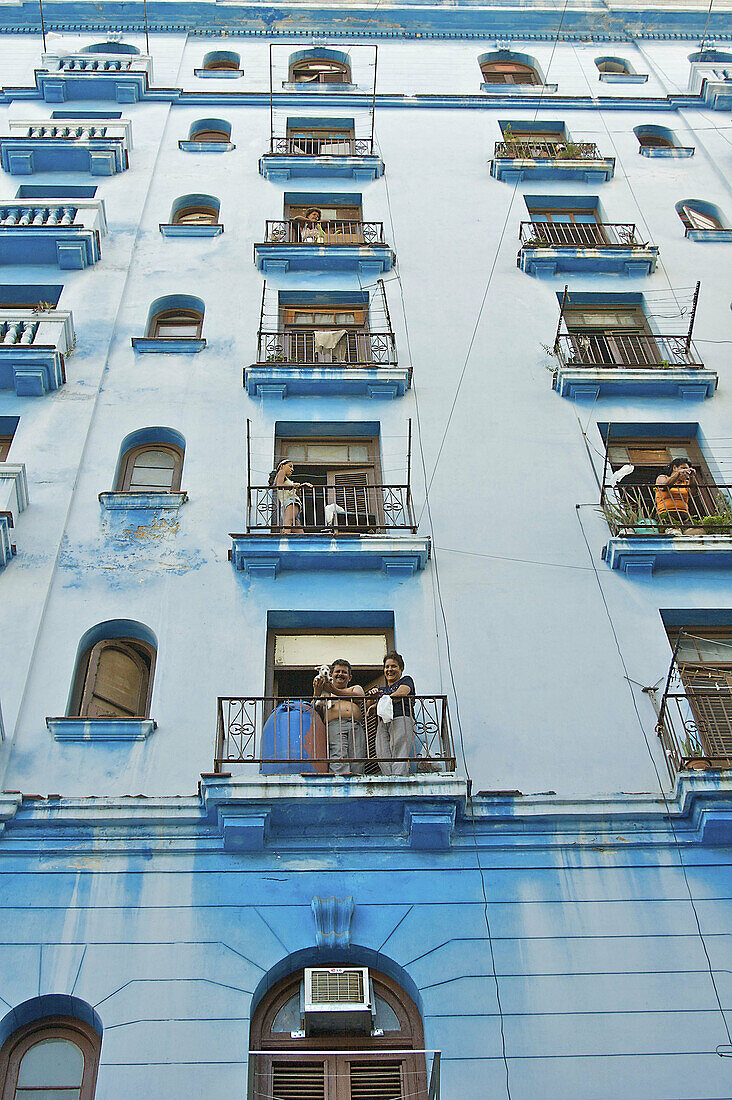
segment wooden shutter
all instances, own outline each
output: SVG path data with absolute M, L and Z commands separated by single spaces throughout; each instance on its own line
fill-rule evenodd
M 325 1061 L 297 1061 L 288 1059 L 272 1062 L 272 1082 L 271 1091 L 267 1094 L 274 1100 L 326 1100 L 325 1081 Z
M 403 1084 L 403 1063 L 386 1061 L 382 1062 L 370 1058 L 367 1062 L 350 1062 L 350 1100 L 401 1100 L 405 1095 Z
M 365 528 L 377 526 L 378 521 L 373 476 L 374 472 L 372 467 L 351 467 L 328 472 L 328 485 L 336 488 L 328 490 L 327 503 L 333 502 L 345 509 L 347 515 L 338 517 L 339 526 Z
M 697 666 L 681 665 L 682 680 L 685 686 L 705 756 L 732 758 L 732 669 L 718 666 Z
M 96 644 L 91 651 L 82 697 L 81 717 L 130 717 L 143 716 L 147 693 L 149 673 L 143 657 L 128 643 L 120 640 L 105 640 Z

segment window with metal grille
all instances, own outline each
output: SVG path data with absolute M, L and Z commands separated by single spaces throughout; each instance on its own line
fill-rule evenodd
M 311 983 L 312 999 L 313 1003 L 331 1004 L 336 1003 L 362 1003 L 364 999 L 363 973 L 359 970 L 345 970 L 339 973 L 321 970 L 312 971 Z

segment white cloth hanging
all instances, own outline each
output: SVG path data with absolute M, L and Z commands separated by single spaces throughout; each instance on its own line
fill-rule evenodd
M 380 696 L 376 708 L 378 717 L 387 725 L 393 721 L 393 703 L 390 695 L 385 694 Z

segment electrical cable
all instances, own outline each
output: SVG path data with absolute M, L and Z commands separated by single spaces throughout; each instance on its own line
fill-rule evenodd
M 600 577 L 581 517 L 581 505 L 576 505 L 576 513 L 580 528 L 611 630 L 626 681 L 628 681 L 630 695 L 635 713 L 658 784 L 665 809 L 665 816 L 672 834 L 675 848 L 695 922 L 699 939 L 705 956 L 709 975 L 728 1042 L 732 1046 L 732 1037 L 720 996 L 712 964 L 696 907 L 681 849 L 668 800 L 658 768 L 638 707 L 628 670 Z

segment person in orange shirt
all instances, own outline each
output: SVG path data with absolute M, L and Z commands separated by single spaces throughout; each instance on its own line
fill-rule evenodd
M 695 471 L 686 458 L 674 458 L 667 466 L 665 472 L 657 477 L 655 485 L 655 501 L 658 518 L 675 527 L 687 528 L 693 525 L 689 509 L 689 485 L 695 475 Z

